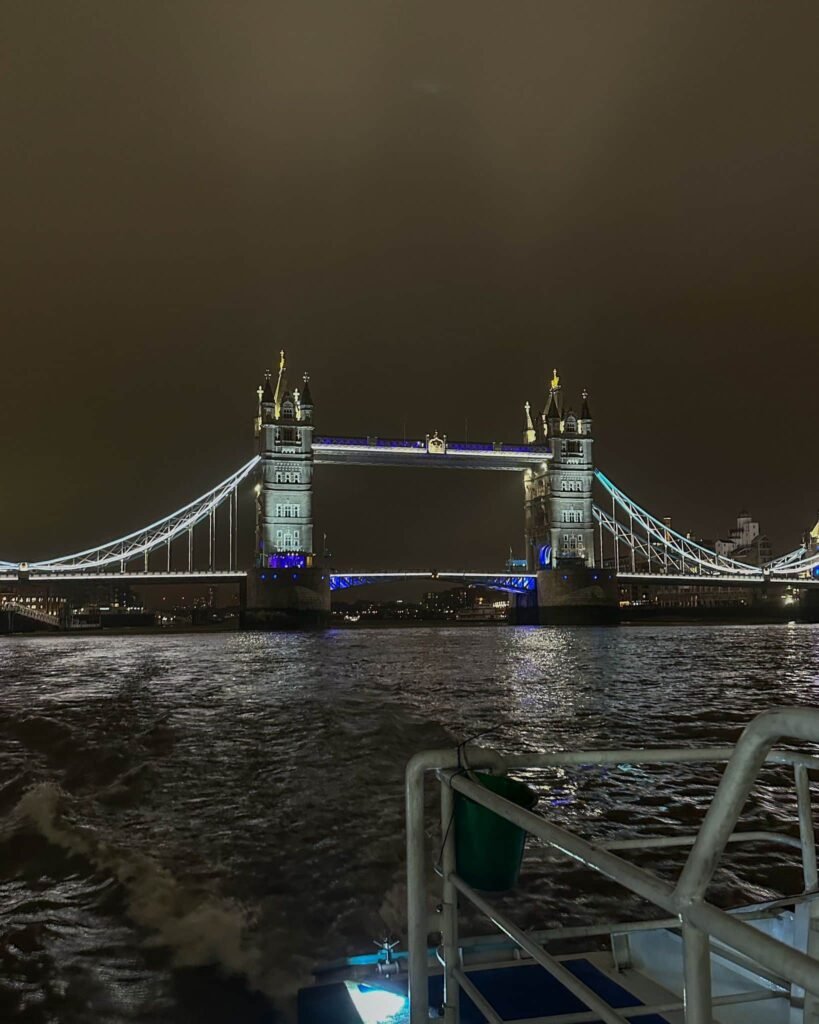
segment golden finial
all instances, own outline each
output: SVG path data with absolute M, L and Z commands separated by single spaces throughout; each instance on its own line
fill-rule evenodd
M 550 383 L 550 387 L 552 391 L 556 390 L 559 386 L 559 377 L 556 368 L 553 371 L 553 377 Z
M 280 357 L 279 372 L 281 373 L 285 368 L 285 351 L 283 348 L 280 352 Z

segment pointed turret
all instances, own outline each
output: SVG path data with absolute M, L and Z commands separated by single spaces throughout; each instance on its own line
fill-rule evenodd
M 591 415 L 588 402 L 588 392 L 585 388 L 582 393 L 582 404 L 580 416 L 580 420 L 591 420 Z
M 556 368 L 553 371 L 553 377 L 550 383 L 550 389 L 544 413 L 544 424 L 548 424 L 547 434 L 553 436 L 560 433 L 560 423 L 562 418 L 561 403 L 562 396 L 559 377 Z
M 582 401 L 581 412 L 578 421 L 578 432 L 582 435 L 591 435 L 592 429 L 592 419 L 588 402 L 588 392 L 585 388 L 582 393 Z
M 536 440 L 536 433 L 531 416 L 531 406 L 527 399 L 524 407 L 525 413 L 524 443 L 533 444 Z
M 310 374 L 305 372 L 303 376 L 304 386 L 301 397 L 301 402 L 302 406 L 313 406 L 313 402 L 309 384 L 310 378 Z
M 263 423 L 271 423 L 274 417 L 275 403 L 271 380 L 271 375 L 269 370 L 265 371 L 264 385 L 257 389 L 258 402 L 257 421 L 257 436 Z
M 310 375 L 306 371 L 303 375 L 303 380 L 304 386 L 301 393 L 300 400 L 300 419 L 306 422 L 312 422 L 313 410 L 313 401 L 310 386 L 309 387 Z

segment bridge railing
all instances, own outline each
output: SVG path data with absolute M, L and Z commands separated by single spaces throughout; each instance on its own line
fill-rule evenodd
M 634 1015 L 685 1009 L 685 1024 L 711 1024 L 714 1006 L 726 999 L 712 999 L 710 949 L 712 938 L 777 978 L 767 996 L 756 990 L 732 995 L 731 1003 L 765 998 L 790 1000 L 791 984 L 804 988 L 804 1022 L 813 1021 L 819 1002 L 819 900 L 809 899 L 810 926 L 805 950 L 794 948 L 751 926 L 746 920 L 706 902 L 705 893 L 728 842 L 767 842 L 800 850 L 805 898 L 815 895 L 819 880 L 808 771 L 819 769 L 819 758 L 808 753 L 772 749 L 780 739 L 819 743 L 819 709 L 787 708 L 759 715 L 746 729 L 735 747 L 579 751 L 550 754 L 532 752 L 509 756 L 481 748 L 470 752 L 466 768 L 463 749 L 427 751 L 413 756 L 406 769 L 406 802 L 410 1024 L 426 1024 L 428 1017 L 427 893 L 424 779 L 433 772 L 441 786 L 440 825 L 442 838 L 439 873 L 442 879 L 439 958 L 444 969 L 444 1018 L 447 1024 L 458 1024 L 460 991 L 464 990 L 491 1024 L 504 1023 L 467 975 L 461 960 L 458 917 L 459 896 L 467 900 L 523 951 L 587 1005 L 590 1013 L 571 1020 L 623 1024 Z M 453 824 L 456 793 L 482 806 L 533 835 L 557 852 L 599 873 L 672 915 L 672 919 L 627 923 L 608 922 L 587 928 L 549 929 L 550 939 L 665 927 L 682 928 L 684 1000 L 659 1007 L 637 1006 L 614 1011 L 561 964 L 532 933 L 524 930 L 458 875 Z M 594 843 L 490 791 L 471 776 L 472 768 L 498 773 L 513 769 L 622 764 L 729 762 L 697 835 L 663 836 Z M 761 768 L 767 762 L 793 769 L 798 811 L 799 838 L 773 831 L 735 832 L 736 823 Z M 675 885 L 617 855 L 613 850 L 662 848 L 691 845 L 692 849 Z

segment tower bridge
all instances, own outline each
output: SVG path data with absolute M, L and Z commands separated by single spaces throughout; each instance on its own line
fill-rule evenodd
M 258 389 L 254 423 L 257 454 L 218 485 L 185 506 L 140 530 L 82 551 L 37 561 L 0 561 L 0 580 L 42 583 L 113 581 L 137 583 L 218 582 L 239 585 L 245 624 L 272 627 L 325 622 L 329 616 L 331 592 L 379 582 L 425 579 L 480 585 L 514 594 L 520 616 L 539 623 L 615 621 L 621 585 L 781 587 L 819 599 L 819 525 L 792 551 L 759 567 L 719 552 L 671 527 L 670 522 L 643 509 L 595 466 L 593 424 L 588 393 L 582 393 L 577 414 L 566 402 L 556 370 L 549 384 L 542 413 L 533 417 L 530 402 L 525 403 L 521 442 L 454 442 L 436 431 L 419 439 L 314 435 L 314 407 L 308 374 L 291 391 L 283 351 L 275 380 L 269 372 Z M 399 572 L 333 570 L 314 551 L 312 489 L 314 468 L 323 465 L 357 465 L 516 472 L 522 474 L 525 556 L 523 564 L 489 573 L 464 570 Z M 239 490 L 246 486 L 255 488 L 255 564 L 245 568 L 239 566 Z M 199 556 L 205 531 L 207 558 Z

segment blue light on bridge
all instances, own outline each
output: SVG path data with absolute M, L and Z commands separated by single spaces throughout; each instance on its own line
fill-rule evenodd
M 306 568 L 306 556 L 302 554 L 276 554 L 268 556 L 268 560 L 267 564 L 269 568 L 287 569 L 302 568 Z
M 433 579 L 441 583 L 481 587 L 513 593 L 524 593 L 536 590 L 536 580 L 534 575 L 512 574 L 452 573 L 399 573 L 390 573 L 358 574 L 331 574 L 330 579 L 330 590 L 335 591 L 373 584 L 405 582 L 409 579 Z
M 552 546 L 548 544 L 544 544 L 539 550 L 538 557 L 539 567 L 543 569 L 547 569 L 551 567 Z

